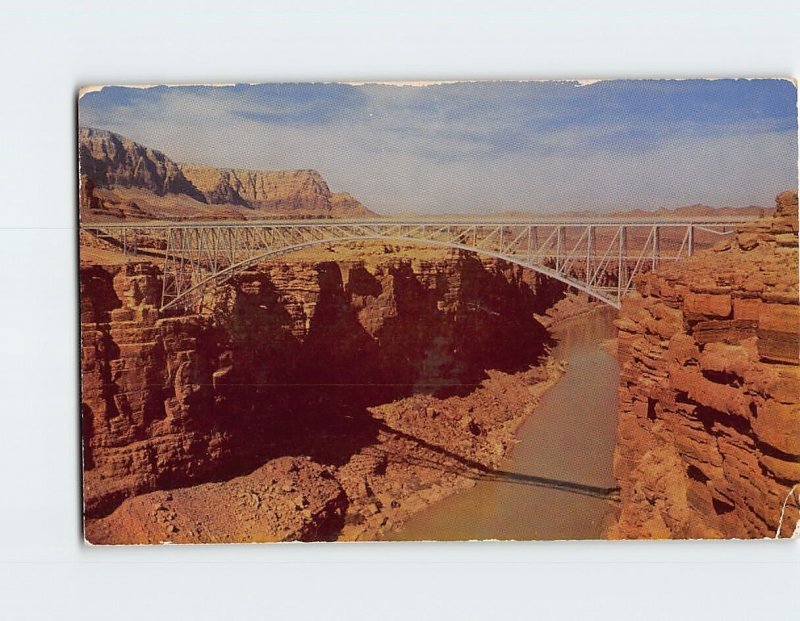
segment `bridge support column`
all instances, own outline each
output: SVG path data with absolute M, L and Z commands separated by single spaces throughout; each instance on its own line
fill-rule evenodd
M 651 269 L 653 270 L 657 269 L 660 250 L 660 227 L 657 225 L 653 227 L 653 237 L 652 260 L 652 264 Z
M 559 271 L 562 265 L 562 261 L 564 252 L 564 226 L 557 226 L 556 241 L 556 256 L 555 267 L 556 271 Z
M 538 230 L 536 226 L 528 226 L 528 244 L 527 257 L 529 262 L 532 258 L 533 254 L 538 248 Z
M 617 302 L 621 302 L 622 297 L 627 289 L 628 282 L 627 271 L 627 226 L 620 226 L 618 234 L 619 235 L 618 246 L 618 270 L 617 279 L 618 281 Z

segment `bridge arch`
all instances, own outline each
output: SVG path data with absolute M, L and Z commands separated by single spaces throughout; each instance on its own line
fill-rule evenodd
M 472 254 L 500 259 L 557 280 L 617 309 L 621 306 L 620 301 L 613 298 L 577 279 L 561 273 L 545 265 L 526 260 L 522 257 L 515 255 L 455 242 L 395 235 L 367 234 L 309 240 L 287 246 L 261 251 L 243 260 L 231 264 L 207 276 L 181 292 L 167 303 L 162 303 L 161 311 L 179 306 L 181 302 L 191 298 L 208 287 L 217 286 L 223 283 L 236 273 L 261 261 L 316 246 L 336 244 L 344 242 L 377 241 L 386 241 L 405 242 L 414 244 L 466 251 Z M 168 276 L 164 272 L 163 279 Z
M 164 261 L 161 309 L 166 310 L 182 304 L 206 288 L 226 281 L 236 272 L 260 261 L 319 245 L 358 241 L 402 242 L 452 249 L 500 259 L 550 277 L 615 308 L 620 308 L 622 297 L 632 289 L 635 275 L 656 267 L 663 261 L 678 260 L 692 255 L 698 243 L 695 232 L 731 235 L 737 225 L 755 218 L 746 216 L 720 218 L 534 218 L 515 220 L 410 219 L 406 220 L 327 220 L 168 222 L 115 223 L 81 226 L 122 249 L 125 254 L 148 250 L 148 254 L 163 254 Z M 153 245 L 154 240 L 165 245 Z

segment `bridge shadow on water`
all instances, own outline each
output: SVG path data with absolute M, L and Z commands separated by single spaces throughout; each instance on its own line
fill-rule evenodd
M 432 453 L 441 459 L 419 456 L 401 458 L 405 463 L 420 465 L 480 481 L 487 481 L 539 487 L 606 500 L 618 500 L 619 487 L 602 487 L 488 467 L 480 462 L 463 456 L 414 436 L 384 425 L 381 430 L 412 442 L 427 452 Z M 386 453 L 387 459 L 398 461 L 397 457 Z

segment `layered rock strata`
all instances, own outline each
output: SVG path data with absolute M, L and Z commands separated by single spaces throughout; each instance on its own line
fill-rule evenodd
M 186 195 L 197 200 L 204 200 L 203 196 L 183 174 L 176 163 L 159 151 L 147 147 L 112 132 L 89 128 L 79 128 L 79 158 L 81 174 L 94 186 L 101 187 L 120 186 L 145 188 L 160 196 L 169 193 Z M 86 182 L 82 180 L 82 188 Z
M 322 176 L 314 170 L 265 171 L 241 169 L 223 169 L 180 163 L 180 169 L 190 182 L 203 193 L 207 202 L 211 204 L 234 204 L 267 211 L 294 213 L 323 216 L 350 217 L 372 215 L 363 205 L 347 193 L 333 194 Z
M 259 469 L 282 457 L 292 457 L 291 470 L 303 481 L 331 475 L 333 483 L 304 491 L 308 502 L 285 524 L 274 507 L 274 518 L 262 516 L 252 529 L 243 522 L 230 532 L 241 534 L 241 540 L 325 538 L 345 527 L 345 517 L 352 507 L 392 501 L 376 500 L 375 492 L 390 493 L 369 476 L 381 478 L 387 466 L 381 444 L 394 443 L 411 459 L 443 460 L 469 471 L 497 461 L 510 443 L 511 423 L 525 414 L 510 404 L 502 421 L 485 420 L 459 400 L 487 380 L 486 369 L 495 369 L 502 386 L 502 373 L 531 372 L 530 385 L 546 381 L 553 374 L 534 366 L 546 362 L 547 332 L 534 318 L 564 294 L 562 285 L 498 260 L 482 260 L 454 253 L 444 260 L 406 260 L 389 258 L 369 268 L 361 261 L 263 264 L 219 289 L 210 314 L 161 316 L 157 310 L 161 284 L 159 270 L 150 263 L 81 267 L 84 500 L 88 518 L 87 536 L 98 542 L 121 542 L 108 524 L 125 524 L 126 541 L 213 540 L 223 536 L 213 526 L 227 517 L 200 518 L 193 508 L 163 522 L 173 510 L 152 512 L 148 507 L 164 501 L 164 496 L 125 501 L 138 494 L 193 485 L 195 491 L 173 492 L 180 505 L 199 506 L 210 493 L 232 499 L 251 492 L 262 499 L 278 497 L 284 479 L 274 474 L 264 474 L 258 482 L 235 482 L 235 476 L 258 476 Z M 407 495 L 424 487 L 417 471 L 408 474 Z M 435 398 L 450 399 L 444 408 L 427 410 Z M 147 523 L 155 520 L 162 526 L 131 526 L 138 516 Z M 400 398 L 400 409 L 374 410 Z M 213 489 L 197 485 L 207 481 L 229 481 Z M 361 519 L 347 518 L 350 531 L 357 532 Z M 427 486 L 435 483 L 433 470 L 426 475 Z M 346 508 L 343 508 L 338 485 L 345 490 Z M 196 521 L 207 524 L 198 535 Z
M 128 218 L 139 219 L 224 218 L 269 217 L 359 217 L 375 215 L 348 193 L 332 193 L 323 177 L 316 170 L 286 170 L 272 171 L 218 168 L 176 163 L 164 154 L 113 132 L 89 128 L 79 128 L 80 191 L 79 202 L 82 217 L 87 220 Z
M 621 375 L 618 439 L 613 470 L 621 488 L 621 514 L 611 536 L 634 538 L 767 537 L 792 535 L 800 509 L 790 491 L 800 480 L 800 308 L 798 304 L 798 212 L 796 191 L 778 195 L 775 216 L 741 228 L 734 238 L 688 260 L 665 266 L 638 279 L 635 293 L 625 299 L 618 319 Z

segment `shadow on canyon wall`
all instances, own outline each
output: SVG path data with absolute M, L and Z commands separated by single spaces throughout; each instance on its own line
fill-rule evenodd
M 515 372 L 540 362 L 551 344 L 548 332 L 532 316 L 554 302 L 521 281 L 509 281 L 503 274 L 489 272 L 477 258 L 460 257 L 458 291 L 447 291 L 453 286 L 445 274 L 437 275 L 435 284 L 423 283 L 408 264 L 398 264 L 381 280 L 363 268 L 351 269 L 344 283 L 340 266 L 333 262 L 318 264 L 320 293 L 305 339 L 296 338 L 286 327 L 291 321 L 279 292 L 262 272 L 252 277 L 258 284 L 238 282 L 233 311 L 219 322 L 221 355 L 228 368 L 216 382 L 215 393 L 220 416 L 224 419 L 234 440 L 231 463 L 236 471 L 247 471 L 279 455 L 307 455 L 320 462 L 336 466 L 346 463 L 353 454 L 376 441 L 380 423 L 366 409 L 421 391 L 440 397 L 469 394 L 485 377 L 487 368 Z M 370 335 L 358 313 L 381 315 L 380 325 Z M 370 308 L 370 302 L 385 297 L 387 287 L 392 288 L 385 307 Z M 564 292 L 548 290 L 549 298 L 556 298 Z
M 274 282 L 275 273 L 261 267 L 240 275 L 221 290 L 213 317 L 175 315 L 156 322 L 136 318 L 160 295 L 160 274 L 156 266 L 142 262 L 116 271 L 98 267 L 81 268 L 82 370 L 82 429 L 86 515 L 104 516 L 131 494 L 229 478 L 247 473 L 279 456 L 308 456 L 321 463 L 339 467 L 365 447 L 375 443 L 382 423 L 371 416 L 367 408 L 420 392 L 440 397 L 468 394 L 478 386 L 490 368 L 512 373 L 542 362 L 553 342 L 534 314 L 542 314 L 566 293 L 562 283 L 499 262 L 492 265 L 464 252 L 449 262 L 414 269 L 409 261 L 398 260 L 370 272 L 362 266 L 317 262 L 304 279 Z M 298 296 L 310 305 L 298 314 Z

